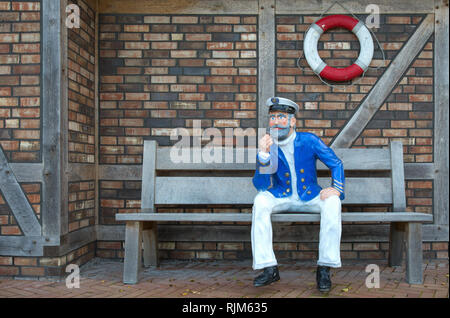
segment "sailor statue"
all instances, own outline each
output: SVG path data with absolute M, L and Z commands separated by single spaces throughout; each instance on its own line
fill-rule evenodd
M 258 191 L 253 203 L 251 235 L 253 262 L 253 270 L 264 270 L 254 280 L 254 286 L 262 286 L 267 285 L 280 279 L 276 258 L 273 251 L 271 213 L 294 211 L 320 213 L 319 253 L 316 274 L 317 286 L 320 291 L 329 291 L 331 287 L 330 267 L 335 268 L 341 267 L 340 250 L 341 228 L 341 202 L 344 198 L 344 169 L 341 160 L 337 157 L 332 149 L 325 145 L 321 139 L 312 133 L 296 132 L 296 117 L 299 107 L 296 103 L 288 99 L 279 97 L 274 97 L 267 100 L 270 134 L 266 134 L 259 140 L 256 168 L 253 183 Z M 316 162 L 317 158 L 331 170 L 332 183 L 329 187 L 323 189 L 317 184 Z M 267 169 L 276 165 L 276 169 Z

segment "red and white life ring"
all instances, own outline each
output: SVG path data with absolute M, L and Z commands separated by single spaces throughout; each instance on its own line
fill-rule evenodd
M 369 31 L 362 22 L 352 17 L 344 15 L 332 15 L 323 18 L 312 24 L 307 33 L 304 40 L 304 54 L 309 65 L 315 73 L 326 79 L 334 81 L 348 81 L 364 73 L 367 69 L 372 59 L 374 50 L 373 40 Z M 337 27 L 342 27 L 351 31 L 356 35 L 360 43 L 360 53 L 358 59 L 350 66 L 343 68 L 336 68 L 328 66 L 319 56 L 317 48 L 318 41 L 321 35 L 328 30 Z

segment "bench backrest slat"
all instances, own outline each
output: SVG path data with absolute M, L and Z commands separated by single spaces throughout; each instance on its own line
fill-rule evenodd
M 399 142 L 391 142 L 390 146 L 390 150 L 392 165 L 391 175 L 392 177 L 393 201 L 393 212 L 400 211 L 406 211 L 405 181 L 404 176 L 403 151 L 403 145 Z
M 240 150 L 232 149 L 230 151 L 225 148 L 217 148 L 215 151 L 220 154 L 221 162 L 217 163 L 213 162 L 210 163 L 203 161 L 195 150 L 189 149 L 187 153 L 187 162 L 181 162 L 181 157 L 176 153 L 172 153 L 172 147 L 166 147 L 157 149 L 157 161 L 156 170 L 189 170 L 187 171 L 197 170 L 255 170 L 256 151 L 253 149 L 244 149 Z M 344 163 L 345 170 L 391 170 L 391 159 L 389 149 L 334 149 L 336 154 Z M 329 170 L 322 162 L 317 161 L 317 170 Z M 227 158 L 230 158 L 231 163 L 227 163 Z M 198 158 L 201 162 L 193 162 Z M 231 154 L 226 156 L 226 153 Z
M 159 205 L 168 204 L 233 204 L 252 204 L 257 191 L 252 184 L 252 179 L 248 177 L 156 177 L 156 200 L 155 204 Z M 350 204 L 392 204 L 392 199 L 391 182 L 390 178 L 346 178 L 346 197 L 343 203 Z M 330 178 L 318 178 L 319 184 L 323 187 L 330 186 Z

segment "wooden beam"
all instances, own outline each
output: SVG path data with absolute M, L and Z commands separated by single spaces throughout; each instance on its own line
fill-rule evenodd
M 404 165 L 405 175 L 405 179 L 408 180 L 427 180 L 434 179 L 435 177 L 435 171 L 434 164 L 432 163 L 405 163 Z
M 9 206 L 20 228 L 25 236 L 37 236 L 41 235 L 41 226 L 36 216 L 34 211 L 8 163 L 7 159 L 3 151 L 2 147 L 0 147 L 0 189 L 6 202 Z
M 69 163 L 68 166 L 68 174 L 67 172 L 68 181 L 71 182 L 78 181 L 95 180 L 96 169 L 95 165 L 91 164 L 77 163 Z
M 349 0 L 347 1 L 341 1 L 344 6 L 354 14 L 367 14 L 366 8 L 369 4 L 378 5 L 381 14 L 395 14 L 418 13 L 433 13 L 433 1 L 413 0 L 398 0 L 394 1 L 390 0 L 373 0 L 367 1 Z M 277 6 L 276 14 L 310 14 L 317 15 L 328 9 L 336 0 L 323 0 L 319 1 L 303 0 L 277 0 L 276 8 Z M 327 14 L 348 14 L 348 12 L 339 5 L 334 5 Z
M 61 236 L 58 244 L 52 244 L 46 243 L 44 249 L 45 256 L 54 257 L 65 255 L 79 248 L 84 246 L 97 240 L 96 235 L 96 226 L 88 226 L 90 227 L 85 227 L 72 232 L 67 233 Z
M 0 236 L 0 255 L 17 256 L 43 256 L 43 247 L 50 245 L 57 245 L 59 241 L 59 238 L 52 238 L 37 236 Z
M 99 180 L 130 180 L 130 181 L 142 179 L 142 165 L 99 165 Z M 434 164 L 430 163 L 405 163 L 405 180 L 426 180 L 433 179 L 435 174 L 434 171 Z M 250 169 L 251 168 L 241 170 L 254 170 L 254 166 Z M 318 167 L 319 169 L 322 163 L 318 163 Z M 334 149 L 336 152 L 341 149 Z M 204 170 L 208 170 L 206 166 Z
M 258 59 L 259 57 L 258 71 L 258 127 L 263 128 L 268 127 L 268 110 L 265 104 L 267 99 L 274 96 L 275 92 L 275 44 L 276 40 L 275 33 L 275 0 L 259 0 L 258 42 Z
M 99 0 L 98 10 L 100 14 L 182 14 L 213 14 L 217 15 L 230 14 L 257 14 L 257 10 L 258 0 L 185 0 L 181 1 L 177 0 Z
M 332 143 L 333 148 L 349 148 L 361 134 L 367 125 L 405 73 L 414 59 L 420 52 L 425 45 L 432 34 L 434 29 L 434 14 L 428 14 L 421 24 L 407 42 L 372 89 L 368 95 L 351 118 L 340 132 Z
M 65 20 L 60 17 L 65 10 L 66 0 L 59 1 L 45 0 L 42 3 L 42 120 L 42 154 L 44 169 L 44 180 L 42 190 L 42 230 L 44 235 L 59 236 L 61 232 L 61 215 L 67 214 L 65 196 L 61 195 L 67 190 L 67 182 L 65 174 L 66 151 L 64 144 L 67 137 L 67 131 L 62 122 L 67 116 L 63 106 L 64 98 L 67 99 L 67 88 L 64 84 L 66 77 L 66 59 L 63 37 L 67 37 L 66 33 Z
M 435 102 L 434 121 L 434 159 L 435 165 L 434 198 L 433 204 L 435 220 L 436 224 L 449 225 L 449 125 L 449 23 L 449 13 L 448 0 L 435 0 L 435 28 L 434 51 L 434 98 Z
M 43 183 L 43 173 L 44 167 L 42 163 L 8 163 L 13 172 L 19 182 L 36 182 Z

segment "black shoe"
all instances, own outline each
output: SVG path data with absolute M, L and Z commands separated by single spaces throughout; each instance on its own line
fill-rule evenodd
M 331 287 L 330 270 L 330 268 L 325 266 L 318 266 L 317 269 L 316 274 L 316 278 L 317 286 L 320 292 L 326 292 L 330 291 Z
M 264 286 L 272 283 L 273 282 L 280 280 L 279 272 L 277 266 L 274 266 L 265 268 L 264 269 L 263 273 L 258 276 L 254 279 L 254 286 L 257 287 Z

